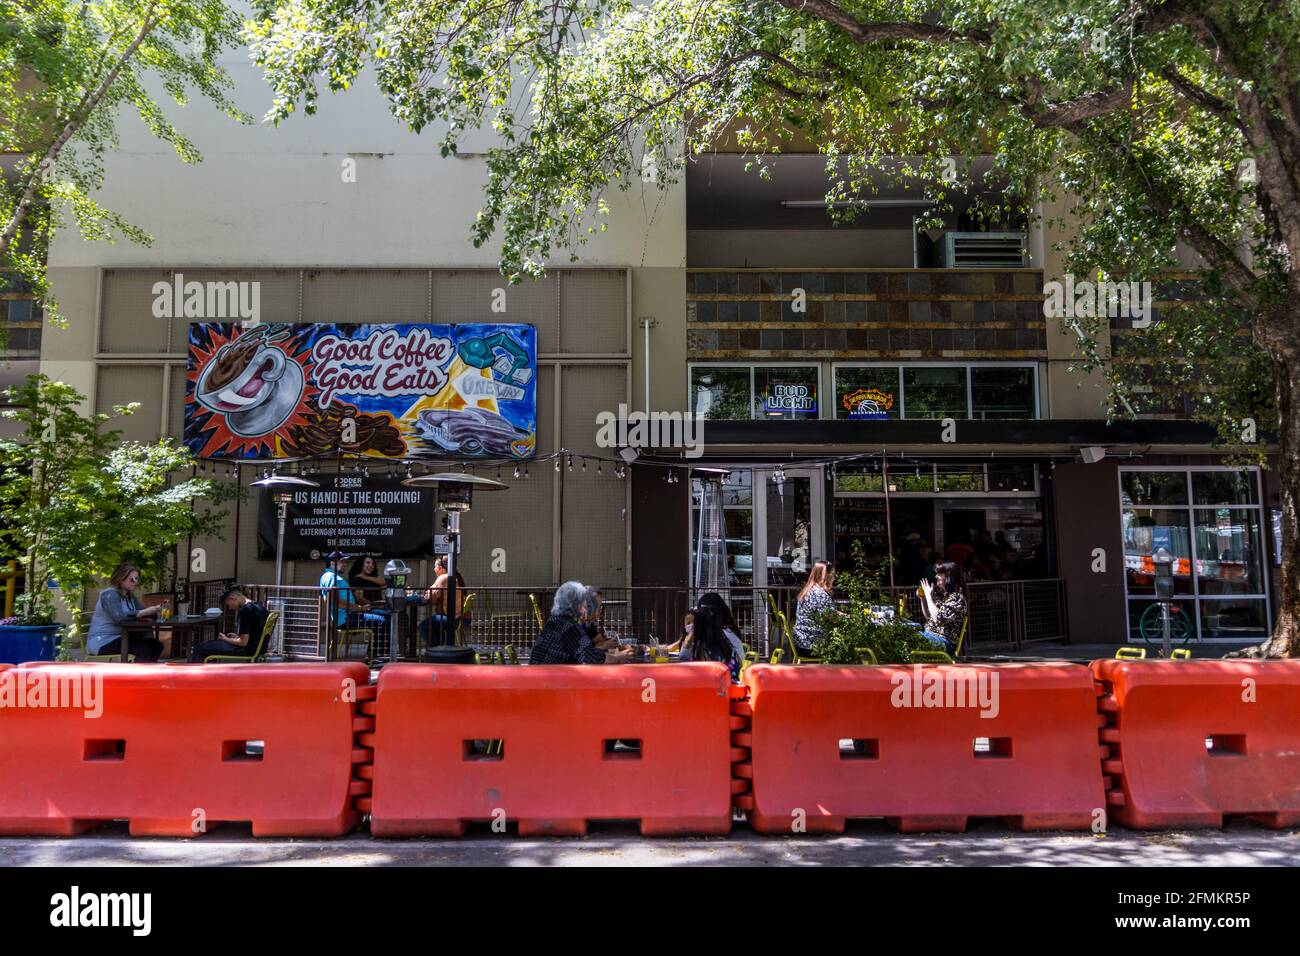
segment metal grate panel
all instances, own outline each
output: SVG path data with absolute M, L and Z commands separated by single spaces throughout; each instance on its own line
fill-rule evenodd
M 302 321 L 318 323 L 417 323 L 429 321 L 428 293 L 429 273 L 423 270 L 341 269 L 337 270 L 309 270 L 304 274 L 302 286 Z

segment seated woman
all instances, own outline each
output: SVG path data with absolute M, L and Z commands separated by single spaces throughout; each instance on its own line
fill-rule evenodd
M 680 653 L 689 644 L 693 630 L 694 612 L 689 610 L 683 617 L 682 633 L 674 643 L 662 645 L 660 649 L 667 653 Z
M 384 600 L 384 590 L 386 583 L 375 558 L 367 555 L 355 559 L 349 571 L 348 581 L 359 604 L 364 606 L 369 605 L 368 610 L 381 610 Z M 381 605 L 378 609 L 372 607 L 377 604 Z
M 692 637 L 682 653 L 682 660 L 705 661 L 717 661 L 727 664 L 733 679 L 738 679 L 743 659 L 743 650 L 738 652 L 726 635 L 724 614 L 714 605 L 702 603 L 695 610 Z
M 598 648 L 591 640 L 585 626 L 596 610 L 588 589 L 578 581 L 569 581 L 557 588 L 550 616 L 534 642 L 530 655 L 530 665 L 623 663 L 632 657 L 635 648 L 618 646 L 608 649 Z
M 793 641 L 800 654 L 810 654 L 816 641 L 821 637 L 823 629 L 818 616 L 824 613 L 837 611 L 832 597 L 834 577 L 834 571 L 831 562 L 823 560 L 814 564 L 804 585 L 797 597 L 796 618 L 793 630 Z
M 923 580 L 921 584 L 926 627 L 923 632 L 925 636 L 951 653 L 955 650 L 958 637 L 967 614 L 967 605 L 962 589 L 962 577 L 960 568 L 952 561 L 937 564 L 935 571 L 935 584 Z
M 88 631 L 86 642 L 87 652 L 92 655 L 120 654 L 124 635 L 123 623 L 130 620 L 143 620 L 157 615 L 165 605 L 144 607 L 136 593 L 140 577 L 140 569 L 133 565 L 123 563 L 113 572 L 108 587 L 99 596 Z M 138 662 L 156 662 L 164 650 L 162 642 L 154 637 L 142 634 L 127 635 L 128 649 Z
M 739 635 L 732 611 L 720 594 L 713 592 L 707 592 L 699 598 L 698 606 L 705 606 L 713 608 L 722 618 L 724 635 L 734 650 L 738 659 L 743 661 L 746 651 L 742 640 Z

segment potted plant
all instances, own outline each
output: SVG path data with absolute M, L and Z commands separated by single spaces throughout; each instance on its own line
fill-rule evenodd
M 21 386 L 7 389 L 9 409 L 0 415 L 21 424 L 24 433 L 17 439 L 0 439 L 0 512 L 6 519 L 0 530 L 0 549 L 20 556 L 28 591 L 14 626 L 53 626 L 54 618 L 53 594 L 57 594 L 69 615 L 81 609 L 83 593 L 108 577 L 118 564 L 127 560 L 143 568 L 145 580 L 162 580 L 169 563 L 176 567 L 175 547 L 188 538 L 219 535 L 224 512 L 214 507 L 195 507 L 196 498 L 215 504 L 238 496 L 238 485 L 192 476 L 193 455 L 168 437 L 151 442 L 122 442 L 110 423 L 134 412 L 135 405 L 116 406 L 111 413 L 83 414 L 84 398 L 71 386 L 34 374 Z M 57 592 L 43 586 L 51 578 L 59 582 Z
M 47 591 L 25 592 L 15 599 L 15 615 L 0 620 L 0 664 L 17 664 L 29 661 L 46 661 L 55 659 L 61 626 L 55 622 L 55 609 Z
M 934 646 L 917 628 L 900 620 L 879 620 L 872 613 L 872 607 L 891 604 L 890 595 L 881 582 L 879 573 L 868 569 L 862 541 L 853 541 L 852 550 L 856 571 L 840 571 L 836 578 L 836 589 L 848 597 L 848 605 L 842 612 L 828 612 L 821 616 L 821 635 L 813 644 L 812 655 L 825 664 L 857 664 L 872 661 L 879 664 L 905 664 L 911 662 L 913 650 L 934 650 Z

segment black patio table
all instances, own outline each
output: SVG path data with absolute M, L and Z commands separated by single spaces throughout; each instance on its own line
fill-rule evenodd
M 224 615 L 217 615 L 194 615 L 174 616 L 166 620 L 160 620 L 156 615 L 146 619 L 129 620 L 123 623 L 123 635 L 120 660 L 124 663 L 129 661 L 129 642 L 126 638 L 130 632 L 142 633 L 152 632 L 156 637 L 162 629 L 171 629 L 177 638 L 190 637 L 189 642 L 181 641 L 185 657 L 195 642 L 194 635 L 200 634 L 204 628 L 211 627 L 215 638 Z M 173 644 L 172 657 L 176 657 L 176 648 Z

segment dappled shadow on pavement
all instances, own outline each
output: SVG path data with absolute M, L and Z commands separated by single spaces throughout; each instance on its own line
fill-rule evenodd
M 134 865 L 272 866 L 279 865 L 527 866 L 838 865 L 1027 866 L 1291 866 L 1300 865 L 1300 831 L 1269 831 L 1244 822 L 1232 822 L 1225 830 L 1142 833 L 1117 829 L 1103 835 L 1072 833 L 1020 833 L 994 821 L 975 821 L 966 834 L 898 834 L 879 821 L 852 822 L 843 836 L 757 837 L 741 822 L 727 838 L 642 839 L 633 824 L 594 823 L 587 838 L 519 838 L 515 833 L 495 834 L 483 825 L 460 839 L 372 840 L 365 832 L 334 840 L 254 839 L 248 826 L 227 825 L 199 838 L 187 839 L 130 839 L 124 824 L 113 824 L 73 839 L 0 838 L 0 865 L 83 866 Z

